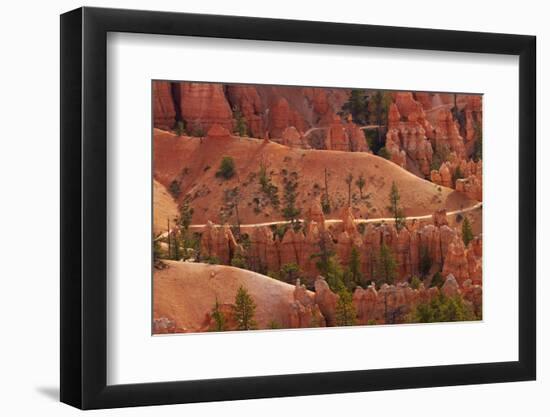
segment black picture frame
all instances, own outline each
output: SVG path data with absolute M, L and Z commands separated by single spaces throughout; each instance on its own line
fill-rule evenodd
M 288 20 L 146 11 L 93 8 L 84 7 L 61 15 L 61 359 L 61 401 L 79 408 L 88 409 L 292 396 L 532 380 L 536 378 L 536 230 L 536 38 L 532 36 Z M 265 376 L 108 386 L 106 382 L 107 368 L 107 179 L 106 42 L 108 32 L 120 32 L 328 44 L 514 55 L 519 56 L 519 277 L 519 361 L 505 362 Z

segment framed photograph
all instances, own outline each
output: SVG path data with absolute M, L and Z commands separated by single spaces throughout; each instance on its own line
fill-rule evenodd
M 535 37 L 530 36 L 240 17 L 93 8 L 81 8 L 61 15 L 61 401 L 85 409 L 534 380 L 536 375 Z

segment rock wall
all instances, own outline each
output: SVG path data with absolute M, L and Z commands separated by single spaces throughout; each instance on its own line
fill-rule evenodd
M 166 81 L 155 81 L 153 84 L 153 104 L 154 126 L 168 131 L 174 127 L 176 120 L 176 113 L 171 88 L 171 83 Z
M 392 161 L 406 169 L 407 156 L 413 161 L 424 176 L 429 175 L 433 152 L 429 137 L 433 137 L 433 129 L 430 123 L 426 120 L 425 113 L 420 104 L 412 99 L 412 93 L 396 93 L 396 102 L 390 105 L 388 117 L 388 131 L 386 137 L 386 147 L 390 153 Z M 401 115 L 400 108 L 405 112 Z M 397 104 L 401 102 L 401 107 Z
M 232 131 L 234 122 L 232 110 L 226 98 L 223 84 L 203 83 L 177 83 L 176 87 L 179 94 L 179 104 L 181 116 L 185 121 L 189 132 L 200 130 L 204 132 L 208 131 L 213 124 L 218 124 L 223 127 Z
M 291 263 L 299 265 L 306 284 L 312 285 L 319 273 L 316 264 L 316 254 L 321 253 L 321 247 L 336 254 L 341 264 L 345 267 L 349 264 L 353 247 L 359 251 L 361 263 L 361 271 L 366 281 L 377 280 L 377 260 L 383 243 L 391 250 L 397 264 L 397 281 L 402 282 L 414 276 L 421 276 L 422 258 L 428 256 L 432 265 L 432 272 L 439 268 L 445 276 L 452 274 L 461 285 L 467 280 L 471 280 L 474 284 L 481 284 L 482 266 L 481 262 L 482 250 L 481 237 L 477 237 L 465 248 L 460 232 L 448 225 L 444 211 L 434 213 L 432 224 L 419 225 L 415 220 L 399 231 L 391 224 L 367 224 L 361 234 L 350 209 L 343 209 L 341 217 L 343 222 L 336 226 L 332 225 L 327 229 L 320 208 L 307 210 L 307 221 L 303 230 L 288 229 L 281 240 L 266 226 L 255 226 L 249 234 L 249 247 L 245 249 L 238 245 L 229 227 L 216 228 L 210 222 L 203 233 L 201 244 L 201 256 L 218 258 L 222 263 L 229 264 L 234 253 L 240 251 L 246 255 L 250 268 L 264 273 L 280 271 L 283 266 Z
M 335 114 L 341 110 L 349 95 L 349 90 L 302 87 L 293 87 L 258 85 L 176 82 L 155 81 L 153 85 L 153 97 L 154 127 L 166 130 L 172 129 L 177 119 L 181 118 L 187 126 L 188 133 L 198 130 L 206 132 L 213 124 L 218 124 L 232 131 L 235 127 L 235 112 L 240 112 L 244 118 L 250 136 L 261 138 L 267 133 L 272 140 L 280 141 L 286 128 L 293 127 L 302 134 L 312 126 L 328 126 Z
M 430 175 L 431 181 L 439 185 L 455 189 L 467 195 L 471 199 L 479 201 L 483 201 L 482 182 L 482 160 L 476 162 L 472 160 L 460 159 L 454 152 L 449 155 L 449 160 L 441 164 L 439 170 L 431 170 Z M 460 173 L 460 177 L 453 180 L 457 173 Z

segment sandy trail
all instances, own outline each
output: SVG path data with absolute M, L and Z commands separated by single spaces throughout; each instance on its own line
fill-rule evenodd
M 393 222 L 396 220 L 392 217 L 377 217 L 379 218 L 361 219 L 355 219 L 355 223 L 370 223 Z M 288 224 L 292 222 L 288 221 L 272 221 L 274 222 L 269 222 L 245 224 L 240 225 L 241 228 L 263 226 L 271 226 L 273 225 Z M 478 203 L 470 207 L 447 212 L 447 216 L 465 213 L 475 210 L 482 207 L 482 202 L 478 202 Z M 407 216 L 405 220 L 427 220 L 432 218 L 432 214 L 426 214 L 428 215 L 414 216 Z M 342 219 L 327 219 L 324 224 L 332 224 L 341 223 Z M 190 228 L 202 228 L 206 227 L 206 224 L 195 224 L 190 226 Z M 221 224 L 213 224 L 214 227 L 221 227 Z M 298 219 L 302 223 L 305 219 Z
M 361 219 L 355 219 L 355 223 L 359 224 L 363 222 L 365 224 L 387 222 L 392 223 L 396 220 L 391 217 L 377 217 L 379 218 Z M 289 221 L 272 221 L 274 222 L 269 222 L 245 224 L 240 225 L 241 228 L 245 228 L 269 226 L 284 224 L 289 224 Z M 482 207 L 483 202 L 479 202 L 470 207 L 447 212 L 447 216 L 467 213 Z M 410 216 L 406 217 L 406 220 L 428 220 L 432 218 L 432 214 L 426 214 L 428 215 L 414 216 Z M 206 224 L 194 224 L 189 226 L 190 230 L 206 228 Z M 334 224 L 341 223 L 342 219 L 327 219 L 324 224 Z M 155 241 L 161 239 L 167 236 L 169 232 L 165 232 L 156 237 Z M 221 227 L 224 225 L 218 224 L 213 224 L 214 227 Z M 302 219 L 297 219 L 301 222 L 305 220 Z

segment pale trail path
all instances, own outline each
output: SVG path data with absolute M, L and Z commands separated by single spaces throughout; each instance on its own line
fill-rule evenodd
M 355 219 L 355 223 L 359 224 L 362 223 L 366 224 L 386 222 L 393 223 L 396 219 L 390 217 L 381 218 L 359 219 Z M 277 225 L 282 224 L 289 224 L 291 221 L 281 220 L 282 221 L 265 222 L 261 223 L 241 224 L 239 228 L 245 228 Z M 482 202 L 479 202 L 470 207 L 447 212 L 447 216 L 466 213 L 482 207 Z M 416 216 L 410 216 L 406 217 L 406 220 L 428 220 L 432 218 L 432 214 L 426 214 L 428 215 Z M 189 226 L 189 229 L 200 229 L 205 228 L 208 224 L 194 224 Z M 332 224 L 341 223 L 342 219 L 329 219 L 325 220 L 325 224 Z M 168 232 L 164 232 L 153 239 L 156 241 L 168 236 Z M 222 227 L 222 224 L 212 224 L 213 227 Z M 296 219 L 300 222 L 305 221 L 302 219 Z M 175 230 L 173 228 L 169 231 Z
M 330 127 L 313 127 L 309 129 L 303 134 L 304 139 L 305 138 L 315 131 L 326 130 L 330 129 L 328 128 Z M 381 127 L 381 125 L 366 125 L 362 126 L 358 126 L 360 130 L 372 130 Z
M 282 224 L 287 224 L 291 223 L 290 221 L 282 220 L 281 221 L 265 222 L 261 223 L 241 224 L 240 228 L 270 226 Z M 396 220 L 392 217 L 381 217 L 379 218 L 359 219 L 355 219 L 355 223 L 375 223 L 388 222 L 390 223 Z M 447 212 L 447 216 L 466 213 L 482 207 L 482 202 L 479 202 L 470 207 Z M 432 214 L 426 214 L 428 215 L 416 216 L 410 216 L 406 217 L 406 220 L 428 220 L 432 218 Z M 325 224 L 330 224 L 341 223 L 342 219 L 329 219 L 325 220 Z M 207 226 L 206 224 L 195 224 L 188 227 L 191 228 L 203 228 Z M 219 227 L 224 226 L 219 224 L 213 224 L 214 227 Z M 302 222 L 305 220 L 303 219 L 297 219 L 297 221 Z

